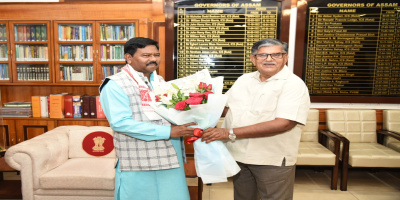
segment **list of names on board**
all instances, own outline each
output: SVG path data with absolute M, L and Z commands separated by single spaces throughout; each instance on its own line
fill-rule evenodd
M 317 3 L 309 2 L 308 13 L 306 41 L 306 49 L 305 70 L 304 75 L 305 81 L 309 88 L 310 95 L 333 96 L 384 96 L 393 97 L 400 96 L 400 3 L 375 3 L 372 1 L 359 1 L 355 3 L 348 2 L 344 3 L 331 3 L 313 1 Z
M 244 73 L 252 72 L 256 70 L 249 57 L 252 45 L 257 41 L 264 38 L 277 38 L 279 18 L 279 2 L 273 2 L 274 6 L 267 6 L 262 3 L 196 3 L 193 0 L 194 4 L 175 5 L 176 47 L 176 76 L 179 78 L 187 76 L 205 68 L 208 68 L 212 76 L 224 76 L 224 91 L 230 88 L 236 79 Z

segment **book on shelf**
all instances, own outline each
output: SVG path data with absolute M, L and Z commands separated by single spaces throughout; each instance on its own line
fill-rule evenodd
M 82 115 L 81 113 L 82 118 L 90 118 L 90 97 L 87 95 L 83 95 L 82 97 L 81 95 L 82 103 Z
M 59 25 L 59 40 L 62 41 L 87 41 L 92 40 L 92 27 L 89 23 L 88 25 L 72 26 L 74 25 Z
M 12 102 L 8 102 L 4 103 L 4 107 L 29 107 L 29 109 L 32 105 L 32 102 L 24 101 L 14 101 Z
M 6 44 L 0 44 L 0 61 L 7 61 L 8 59 L 8 48 Z
M 89 96 L 89 106 L 90 114 L 89 118 L 97 118 L 97 111 L 96 100 L 96 96 Z
M 32 116 L 32 106 L 31 102 L 17 101 L 13 101 L 15 102 L 10 102 L 4 103 L 4 107 L 1 107 L 0 110 L 0 117 L 4 117 L 9 118 L 13 117 L 20 118 L 27 118 Z
M 25 26 L 26 31 L 25 31 L 24 35 L 25 33 L 24 38 L 25 40 L 23 41 L 30 41 L 31 39 L 30 33 L 31 34 L 30 30 L 30 26 Z
M 103 119 L 101 118 L 106 118 L 103 110 L 101 106 L 100 100 L 100 96 L 95 96 L 96 98 L 96 112 L 97 118 Z
M 65 107 L 64 98 L 67 93 L 60 93 L 58 94 L 50 94 L 50 118 L 64 118 Z
M 91 66 L 82 66 L 76 65 L 68 66 L 60 65 L 60 69 L 59 73 L 60 73 L 61 80 L 68 81 L 93 81 L 93 67 Z
M 9 69 L 8 64 L 0 64 L 0 80 L 9 80 Z
M 42 81 L 49 80 L 49 70 L 48 66 L 38 65 L 20 65 L 22 66 L 17 66 L 17 79 L 20 80 L 38 81 Z
M 82 110 L 81 105 L 82 107 L 81 100 L 81 95 L 73 95 L 73 117 L 76 118 L 82 118 L 81 114 L 82 112 Z
M 64 98 L 65 113 L 63 114 L 65 114 L 65 118 L 73 118 L 74 114 L 73 105 L 73 95 L 65 95 Z
M 41 109 L 40 96 L 33 96 L 31 97 L 32 103 L 32 116 L 37 118 L 41 117 Z
M 5 41 L 5 38 L 3 33 L 3 29 L 5 29 L 5 26 L 1 25 L 0 26 L 0 41 Z
M 1 107 L 0 110 L 0 117 L 10 118 L 14 117 L 19 118 L 27 118 L 32 117 L 32 111 L 31 107 Z
M 134 27 L 136 27 L 132 24 L 133 25 L 115 25 L 105 24 L 101 24 L 100 27 L 100 40 L 105 41 L 116 41 L 127 40 L 130 38 L 136 37 L 135 36 Z
M 49 111 L 48 107 L 49 109 L 48 98 L 50 97 L 46 96 L 40 96 L 40 100 L 41 116 L 42 118 L 46 118 L 49 117 Z

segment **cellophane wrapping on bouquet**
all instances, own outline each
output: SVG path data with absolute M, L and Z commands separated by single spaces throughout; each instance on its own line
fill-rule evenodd
M 156 102 L 151 105 L 157 113 L 173 124 L 180 125 L 186 124 L 192 122 L 198 123 L 195 128 L 205 129 L 216 126 L 224 109 L 227 100 L 226 96 L 222 94 L 223 84 L 223 77 L 218 77 L 212 78 L 206 68 L 192 75 L 182 78 L 166 82 L 157 83 L 153 83 L 154 93 L 152 97 L 159 95 L 165 95 L 164 102 Z M 202 142 L 200 138 L 193 143 L 195 152 L 194 156 L 195 160 L 195 165 L 197 176 L 202 178 L 202 181 L 206 184 L 210 183 L 227 182 L 227 177 L 230 177 L 238 173 L 240 169 L 236 162 L 221 141 L 215 141 L 208 143 Z M 169 100 L 172 93 L 176 93 L 177 88 L 172 85 L 178 86 L 183 93 L 189 93 L 194 91 L 193 88 L 198 86 L 200 82 L 212 85 L 212 90 L 213 94 L 208 95 L 207 104 L 189 105 L 191 110 L 177 110 L 173 108 L 167 108 L 165 99 Z

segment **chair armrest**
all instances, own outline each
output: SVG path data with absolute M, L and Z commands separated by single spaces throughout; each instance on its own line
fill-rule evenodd
M 6 150 L 5 159 L 9 166 L 17 170 L 21 171 L 21 175 L 23 180 L 31 181 L 31 185 L 36 189 L 39 188 L 39 177 L 43 174 L 55 168 L 65 162 L 68 158 L 68 152 L 69 142 L 68 135 L 69 129 L 66 127 L 58 127 L 36 137 L 13 146 Z
M 335 131 L 331 131 L 327 130 L 326 131 L 331 133 L 337 136 L 341 142 L 342 144 L 342 162 L 347 164 L 348 164 L 349 154 L 349 150 L 350 142 L 346 137 L 339 133 Z
M 377 130 L 377 139 L 378 143 L 383 145 L 384 141 L 385 134 L 387 136 L 388 136 L 392 137 L 400 141 L 400 133 L 392 131 L 384 130 Z
M 328 147 L 328 145 L 326 141 L 326 137 L 334 142 L 334 146 L 333 153 L 338 156 L 339 156 L 340 150 L 340 141 L 341 141 L 339 137 L 331 132 L 326 130 L 318 130 L 318 137 L 319 143 L 325 146 L 326 147 Z

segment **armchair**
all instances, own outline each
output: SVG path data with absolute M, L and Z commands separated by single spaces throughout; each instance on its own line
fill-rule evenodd
M 327 129 L 333 133 L 339 136 L 342 144 L 341 153 L 342 168 L 341 183 L 341 190 L 347 190 L 347 183 L 348 167 L 390 168 L 400 168 L 400 153 L 393 150 L 381 144 L 377 143 L 378 133 L 376 129 L 376 110 L 326 110 L 326 115 Z
M 331 189 L 336 191 L 337 187 L 338 176 L 339 162 L 339 147 L 340 143 L 339 138 L 335 135 L 329 132 L 321 130 L 318 130 L 319 122 L 319 111 L 315 109 L 310 109 L 307 120 L 307 124 L 303 128 L 299 146 L 299 150 L 296 165 L 301 166 L 316 166 L 331 167 Z M 326 146 L 327 144 L 326 140 L 331 140 L 334 145 L 333 152 L 329 150 Z
M 116 157 L 112 139 L 113 132 L 110 127 L 92 126 L 93 127 L 79 126 L 60 126 L 43 134 L 13 146 L 8 149 L 5 156 L 8 165 L 21 172 L 22 190 L 23 200 L 114 200 L 115 157 Z

